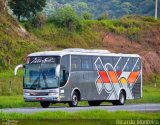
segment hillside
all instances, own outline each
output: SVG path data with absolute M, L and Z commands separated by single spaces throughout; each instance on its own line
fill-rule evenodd
M 81 21 L 81 26 L 79 31 L 69 32 L 63 28 L 59 28 L 52 22 L 47 21 L 43 27 L 39 28 L 34 28 L 31 25 L 27 32 L 14 18 L 7 14 L 5 8 L 0 10 L 1 11 L 0 16 L 0 73 L 4 70 L 13 69 L 15 65 L 24 62 L 27 54 L 37 51 L 50 50 L 54 50 L 74 47 L 79 48 L 86 48 L 107 49 L 112 52 L 121 53 L 137 53 L 142 56 L 144 77 L 146 79 L 150 77 L 154 73 L 160 73 L 160 65 L 159 67 L 160 61 L 160 20 L 156 21 L 150 17 L 128 16 L 130 17 L 125 16 L 118 20 L 113 21 L 109 20 L 104 20 L 100 21 L 92 20 Z M 24 28 L 27 25 L 23 24 Z
M 97 18 L 98 17 L 105 12 L 108 13 L 110 19 L 113 19 L 121 17 L 124 15 L 128 14 L 132 14 L 146 16 L 154 16 L 154 9 L 155 7 L 154 2 L 156 1 L 152 0 L 114 0 L 47 0 L 47 5 L 44 10 L 47 15 L 49 15 L 51 14 L 58 8 L 65 5 L 71 5 L 77 12 L 77 13 L 81 14 L 86 11 L 91 13 L 93 16 L 93 18 Z M 160 6 L 160 0 L 159 2 L 158 0 L 158 5 Z M 160 7 L 158 9 L 158 12 L 160 12 Z M 160 13 L 158 13 L 158 17 L 160 17 Z
M 129 16 L 130 17 L 126 17 L 128 16 L 124 17 L 119 20 L 113 21 L 109 20 L 101 21 L 90 20 L 82 21 L 81 24 L 82 26 L 80 31 L 70 33 L 66 33 L 66 31 L 65 30 L 61 28 L 57 28 L 53 23 L 49 22 L 41 28 L 35 28 L 31 30 L 32 34 L 33 34 L 40 39 L 46 42 L 47 43 L 51 43 L 52 47 L 45 49 L 50 50 L 51 50 L 53 46 L 56 49 L 61 49 L 74 47 L 79 48 L 85 48 L 106 49 L 112 51 L 110 52 L 123 53 L 136 53 L 140 54 L 142 58 L 143 66 L 144 79 L 148 79 L 154 73 L 160 73 L 160 21 L 153 21 L 155 20 L 149 17 Z

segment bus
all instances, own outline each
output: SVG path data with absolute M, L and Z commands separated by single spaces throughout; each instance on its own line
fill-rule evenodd
M 76 107 L 79 101 L 88 101 L 89 106 L 97 106 L 106 101 L 110 102 L 114 105 L 124 105 L 126 100 L 137 99 L 142 98 L 142 65 L 140 56 L 136 54 L 132 54 L 112 53 L 106 50 L 90 50 L 74 48 L 69 49 L 65 49 L 60 51 L 50 51 L 38 52 L 30 54 L 27 57 L 25 64 L 16 66 L 14 72 L 16 76 L 17 70 L 22 67 L 24 68 L 23 87 L 24 91 L 23 95 L 26 102 L 40 102 L 41 106 L 45 108 L 49 107 L 51 103 L 68 103 L 70 107 Z

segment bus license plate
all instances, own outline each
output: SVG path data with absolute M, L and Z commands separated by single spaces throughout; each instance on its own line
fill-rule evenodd
M 37 100 L 43 100 L 43 98 L 39 97 L 37 98 L 35 99 Z

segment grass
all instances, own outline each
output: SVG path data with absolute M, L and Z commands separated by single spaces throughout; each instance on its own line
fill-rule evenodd
M 160 103 L 160 91 L 159 87 L 155 87 L 152 85 L 153 86 L 149 85 L 146 85 L 148 86 L 143 86 L 143 90 L 142 97 L 141 99 L 133 100 L 128 101 L 128 103 Z
M 114 118 L 123 119 L 159 119 L 160 117 L 160 112 L 132 112 L 122 111 L 110 112 L 102 110 L 89 110 L 91 111 L 86 111 L 70 112 L 72 113 L 68 112 L 57 111 L 51 112 L 42 112 L 30 114 L 12 113 L 8 113 L 0 112 L 0 118 L 3 119 L 36 119 L 116 119 Z
M 110 125 L 121 124 L 117 122 L 135 122 L 131 124 L 133 124 L 142 121 L 150 121 L 159 122 L 158 120 L 160 117 L 160 112 L 132 112 L 122 111 L 110 112 L 102 110 L 91 110 L 89 111 L 68 112 L 59 111 L 49 112 L 42 112 L 30 114 L 14 113 L 8 113 L 0 112 L 0 123 L 2 122 L 3 124 L 8 123 L 17 123 L 23 125 L 33 124 L 36 125 L 36 124 L 41 125 L 47 124 L 48 125 L 52 125 L 53 123 L 57 125 L 71 125 L 69 124 L 78 125 L 102 125 L 106 124 Z
M 14 70 L 10 70 L 6 71 L 0 72 L 0 96 L 5 95 L 6 97 L 6 95 L 8 96 L 13 95 L 11 96 L 15 95 L 19 95 L 22 94 L 23 89 L 22 84 L 23 86 L 22 80 L 23 82 L 23 76 L 22 78 L 23 74 L 23 70 L 19 70 L 18 73 L 18 74 L 15 78 L 13 71 Z
M 24 107 L 32 107 L 39 106 L 39 103 L 33 102 L 24 102 L 22 95 L 16 95 L 14 96 L 0 96 L 0 108 L 9 108 Z

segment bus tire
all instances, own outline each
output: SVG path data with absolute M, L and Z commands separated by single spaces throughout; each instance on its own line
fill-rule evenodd
M 126 96 L 124 92 L 125 91 L 121 91 L 119 96 L 119 100 L 112 101 L 112 104 L 115 105 L 124 105 L 126 100 Z
M 50 102 L 40 102 L 40 105 L 44 108 L 48 108 L 50 106 Z
M 69 106 L 72 107 L 77 107 L 78 105 L 78 95 L 75 91 L 72 95 L 72 99 L 69 103 Z
M 88 101 L 89 106 L 99 106 L 101 103 L 101 101 Z

